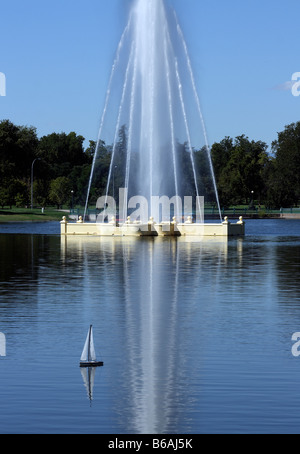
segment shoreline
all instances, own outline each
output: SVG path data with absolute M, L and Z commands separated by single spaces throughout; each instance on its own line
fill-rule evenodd
M 42 223 L 49 222 L 61 222 L 63 214 L 67 216 L 69 222 L 73 222 L 76 220 L 69 215 L 69 211 L 65 210 L 50 211 L 49 214 L 47 212 L 43 213 L 39 212 L 27 213 L 23 211 L 19 213 L 17 212 L 5 212 L 0 210 L 0 224 L 19 223 L 23 223 L 38 222 Z M 300 220 L 300 213 L 252 213 L 243 213 L 242 209 L 241 211 L 233 213 L 227 212 L 225 211 L 222 215 L 223 219 L 226 215 L 229 220 L 237 220 L 241 215 L 244 220 L 253 219 L 265 219 Z M 219 214 L 206 214 L 204 218 L 207 220 L 220 220 Z
M 21 219 L 16 216 L 16 218 L 7 220 L 2 218 L 0 214 L 0 224 L 27 223 L 40 223 L 57 222 L 58 224 L 61 222 L 61 218 L 57 219 L 58 218 L 52 218 L 50 217 L 46 219 Z M 293 219 L 296 220 L 300 220 L 300 215 L 298 214 L 293 215 L 266 215 L 265 216 L 253 215 L 243 216 L 243 220 L 260 220 L 264 219 L 268 220 L 272 220 L 276 219 L 280 220 L 289 220 Z M 229 221 L 239 219 L 240 215 L 227 215 Z M 206 222 L 210 220 L 218 220 L 220 217 L 211 215 L 206 218 Z M 74 222 L 74 219 L 69 219 L 68 222 Z
M 46 211 L 43 213 L 37 210 L 32 212 L 27 212 L 24 210 L 18 210 L 14 211 L 14 210 L 10 211 L 0 210 L 0 224 L 6 223 L 23 222 L 42 222 L 55 221 L 59 222 L 61 220 L 64 213 L 61 211 L 49 210 L 49 212 Z

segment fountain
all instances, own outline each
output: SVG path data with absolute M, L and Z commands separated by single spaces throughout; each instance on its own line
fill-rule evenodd
M 131 9 L 128 21 L 118 46 L 109 81 L 88 188 L 84 216 L 75 223 L 69 223 L 64 219 L 61 224 L 61 234 L 124 235 L 152 236 L 201 235 L 225 236 L 245 233 L 243 220 L 233 225 L 226 219 L 223 223 L 208 141 L 187 46 L 175 12 L 169 8 L 166 0 L 135 0 Z M 96 223 L 86 222 L 91 189 L 97 189 L 98 179 L 103 176 L 97 168 L 103 142 L 112 144 L 110 148 L 111 158 L 105 194 L 97 200 L 97 207 L 101 211 Z M 204 224 L 204 201 L 215 206 L 220 218 L 220 224 Z M 160 206 L 166 198 L 170 201 L 167 206 L 173 210 L 164 213 Z M 115 199 L 115 187 L 123 188 Z M 196 213 L 196 224 L 193 220 L 191 213 Z

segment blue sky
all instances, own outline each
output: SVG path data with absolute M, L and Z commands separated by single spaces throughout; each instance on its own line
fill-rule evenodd
M 67 132 L 74 131 L 89 140 L 96 140 L 103 108 L 107 86 L 116 49 L 125 24 L 131 0 L 11 0 L 7 2 L 1 1 L 0 50 L 0 71 L 6 75 L 6 97 L 0 97 L 0 119 L 9 119 L 19 125 L 34 125 L 39 136 L 56 132 Z M 269 146 L 286 124 L 300 121 L 300 97 L 294 97 L 288 87 L 293 73 L 300 71 L 299 32 L 300 0 L 169 0 L 177 12 L 190 52 L 210 145 L 226 136 L 235 137 L 244 133 L 252 140 L 264 140 Z

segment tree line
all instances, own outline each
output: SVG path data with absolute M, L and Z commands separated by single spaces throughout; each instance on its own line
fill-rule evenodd
M 6 119 L 0 122 L 0 204 L 2 208 L 7 206 L 30 207 L 32 194 L 34 206 L 41 206 L 84 205 L 96 146 L 96 142 L 90 139 L 88 148 L 84 148 L 85 138 L 75 133 L 54 133 L 38 138 L 36 127 L 18 126 Z M 218 143 L 214 143 L 211 148 L 211 155 L 221 207 L 227 207 L 237 205 L 249 205 L 254 202 L 272 208 L 291 207 L 299 205 L 300 199 L 300 121 L 286 126 L 269 148 L 267 144 L 261 141 L 254 141 L 243 135 L 234 138 L 226 137 Z M 98 197 L 105 192 L 111 158 L 112 146 L 100 141 L 98 149 L 96 166 L 97 186 L 92 186 L 90 202 L 95 203 Z M 120 130 L 118 148 L 126 148 L 126 129 L 124 125 Z M 200 168 L 203 164 L 204 149 L 195 151 L 195 164 Z M 189 153 L 183 143 L 180 154 Z M 209 172 L 208 167 L 204 172 Z
M 75 203 L 84 203 L 83 199 L 91 167 L 94 144 L 90 142 L 90 147 L 85 150 L 83 145 L 85 138 L 73 132 L 69 134 L 61 133 L 54 133 L 38 138 L 36 128 L 24 126 L 18 126 L 7 120 L 2 120 L 0 124 L 0 207 L 11 206 L 23 207 L 30 206 L 32 194 L 34 205 L 44 207 L 50 205 L 60 207 L 65 204 Z

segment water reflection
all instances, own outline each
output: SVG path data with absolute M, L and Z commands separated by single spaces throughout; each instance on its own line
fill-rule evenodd
M 89 367 L 87 368 L 81 368 L 80 370 L 85 388 L 86 388 L 87 395 L 91 406 L 93 399 L 93 394 L 95 379 L 96 372 L 96 368 L 94 367 Z
M 288 291 L 291 300 L 300 298 L 300 251 L 299 247 L 293 247 L 293 244 L 289 246 L 287 245 L 277 244 L 275 249 L 276 259 L 276 268 L 278 283 L 278 289 L 280 293 Z
M 228 240 L 213 240 L 203 242 L 181 239 L 167 239 L 89 238 L 84 239 L 69 237 L 62 239 L 62 254 L 65 264 L 81 261 L 84 265 L 84 292 L 90 291 L 99 279 L 105 280 L 105 287 L 118 295 L 114 302 L 118 307 L 119 328 L 123 331 L 121 348 L 124 361 L 120 377 L 121 386 L 118 390 L 118 401 L 122 403 L 122 416 L 137 433 L 153 433 L 166 432 L 178 424 L 180 418 L 179 413 L 189 391 L 181 385 L 185 382 L 187 357 L 181 341 L 189 327 L 189 319 L 193 318 L 194 306 L 201 302 L 201 290 L 203 275 L 210 283 L 210 289 L 217 288 L 221 282 L 227 260 Z M 236 240 L 237 260 L 242 260 L 243 242 Z M 98 266 L 90 266 L 98 260 Z M 102 273 L 99 277 L 99 263 Z M 204 295 L 207 290 L 203 289 Z
M 49 252 L 49 246 L 54 239 L 50 237 L 41 237 L 37 243 L 35 235 L 0 235 L 0 322 L 3 330 L 6 326 L 13 327 L 18 331 L 22 331 L 23 336 L 31 331 L 37 323 L 36 317 L 38 306 L 40 277 L 44 264 L 51 263 Z M 20 328 L 20 320 L 26 320 L 32 324 Z M 14 339 L 14 346 L 20 345 L 21 340 L 17 335 Z M 42 258 L 40 251 L 44 251 Z
M 298 321 L 300 327 L 299 261 L 300 246 L 297 237 L 283 243 L 280 238 L 207 239 L 201 241 L 191 238 L 134 239 L 124 238 L 81 239 L 70 237 L 62 240 L 62 256 L 65 264 L 82 262 L 84 266 L 83 291 L 85 297 L 94 298 L 98 291 L 100 279 L 102 310 L 108 311 L 106 304 L 113 305 L 109 310 L 114 311 L 115 319 L 109 318 L 110 330 L 115 329 L 117 334 L 112 355 L 120 355 L 113 374 L 110 378 L 112 386 L 119 390 L 110 405 L 119 416 L 118 425 L 122 431 L 132 433 L 175 433 L 181 430 L 187 433 L 232 431 L 237 427 L 250 431 L 267 425 L 265 420 L 288 421 L 282 409 L 281 399 L 287 400 L 281 392 L 283 380 L 290 389 L 287 363 L 283 378 L 281 361 L 289 359 L 290 333 L 296 331 Z M 282 303 L 290 308 L 288 312 L 279 310 Z M 99 309 L 99 320 L 104 316 Z M 288 303 L 292 295 L 292 308 Z
M 0 399 L 3 411 L 0 417 L 0 427 L 3 432 L 23 432 L 128 433 L 166 433 L 299 432 L 300 422 L 299 361 L 291 356 L 291 335 L 300 330 L 300 237 L 285 235 L 283 222 L 272 223 L 274 232 L 258 236 L 256 231 L 266 224 L 256 221 L 254 234 L 241 239 L 202 241 L 180 238 L 132 239 L 126 238 L 62 238 L 58 235 L 0 235 L 0 331 L 6 334 L 8 355 L 0 361 Z M 97 343 L 96 348 L 105 365 L 94 381 L 92 375 L 83 382 L 78 365 L 82 348 L 82 334 L 90 323 L 94 326 Z M 86 398 L 94 400 L 91 409 Z M 88 384 L 86 394 L 82 383 Z

